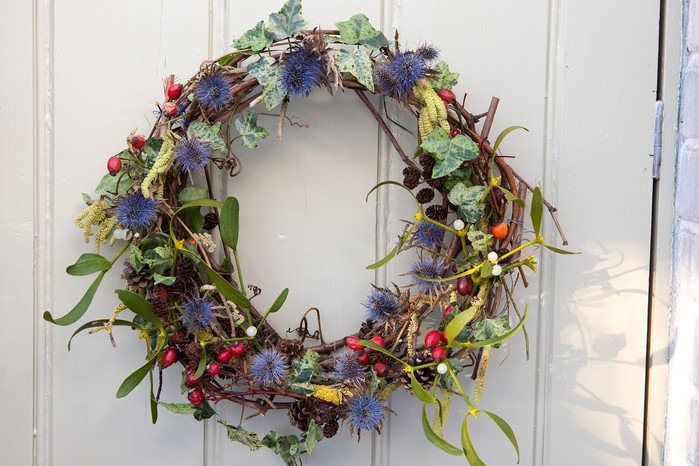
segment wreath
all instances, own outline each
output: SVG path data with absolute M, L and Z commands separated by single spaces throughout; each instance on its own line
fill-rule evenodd
M 380 431 L 389 411 L 385 401 L 395 389 L 405 388 L 423 404 L 422 424 L 427 440 L 451 455 L 464 455 L 470 464 L 483 464 L 470 441 L 468 419 L 481 413 L 495 422 L 520 456 L 514 432 L 500 416 L 479 407 L 490 352 L 523 328 L 528 307 L 521 308 L 512 295 L 517 284 L 527 285 L 524 269 L 537 270 L 533 252 L 542 246 L 560 254 L 567 252 L 547 244 L 539 232 L 546 207 L 566 244 L 555 217 L 555 208 L 509 166 L 497 150 L 507 133 L 520 127 L 509 127 L 490 145 L 488 137 L 498 99 L 481 115 L 468 112 L 452 90 L 458 78 L 433 46 L 423 45 L 414 50 L 401 50 L 397 36 L 393 45 L 360 14 L 337 24 L 335 30 L 306 29 L 299 0 L 288 0 L 281 9 L 236 39 L 233 52 L 202 64 L 198 73 L 181 85 L 170 75 L 165 80 L 165 102 L 157 105 L 157 119 L 148 135 L 129 133 L 125 149 L 107 160 L 108 171 L 95 190 L 96 198 L 84 195 L 87 206 L 74 220 L 87 241 L 94 236 L 94 253 L 85 253 L 66 270 L 71 276 L 98 275 L 74 309 L 57 319 L 47 311 L 43 318 L 57 325 L 74 325 L 86 312 L 105 274 L 123 263 L 124 287 L 115 291 L 120 301 L 108 318 L 92 320 L 78 327 L 68 343 L 81 331 L 106 332 L 114 345 L 113 326 L 134 328 L 146 343 L 146 362 L 123 381 L 116 394 L 121 399 L 148 377 L 152 419 L 155 423 L 159 406 L 203 420 L 216 415 L 211 405 L 226 400 L 261 414 L 272 409 L 287 409 L 290 424 L 299 429 L 300 435 L 280 435 L 273 431 L 264 436 L 220 419 L 230 438 L 254 450 L 269 446 L 289 465 L 300 463 L 301 452 L 310 454 L 321 439 L 333 437 L 343 423 L 351 432 Z M 253 304 L 261 289 L 245 285 L 238 253 L 239 203 L 235 197 L 217 200 L 209 182 L 209 170 L 215 167 L 238 177 L 242 161 L 234 154 L 238 143 L 253 149 L 269 132 L 259 124 L 255 106 L 277 109 L 279 138 L 286 123 L 297 123 L 287 115 L 288 105 L 309 95 L 315 87 L 357 94 L 405 164 L 402 183 L 384 180 L 369 192 L 388 184 L 406 189 L 415 200 L 416 212 L 392 252 L 367 268 L 379 268 L 403 251 L 415 250 L 416 260 L 408 272 L 412 286 L 373 287 L 365 301 L 366 319 L 357 332 L 338 341 L 324 342 L 320 328 L 320 311 L 313 307 L 302 316 L 295 338 L 284 338 L 266 320 L 281 309 L 290 290 L 284 289 L 264 313 Z M 385 115 L 365 94 L 371 93 L 393 102 L 417 118 L 415 156 L 408 156 L 395 137 Z M 462 398 L 467 407 L 459 448 L 442 437 L 452 397 Z M 174 376 L 176 362 L 182 366 L 182 393 L 187 402 L 170 403 L 159 400 L 164 375 Z M 111 260 L 98 253 L 104 243 L 121 245 Z M 473 397 L 464 392 L 459 376 L 476 379 Z M 528 193 L 532 232 L 523 229 Z M 309 331 L 311 318 L 316 317 L 318 332 Z M 431 421 L 426 408 L 435 410 Z M 134 316 L 124 319 L 127 308 Z M 200 187 L 193 180 L 205 180 Z

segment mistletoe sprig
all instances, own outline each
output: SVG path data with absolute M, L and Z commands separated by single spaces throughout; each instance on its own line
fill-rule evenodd
M 112 329 L 120 325 L 136 330 L 145 343 L 146 359 L 117 389 L 117 398 L 126 396 L 148 378 L 153 423 L 157 420 L 158 406 L 202 420 L 216 415 L 213 405 L 227 400 L 259 414 L 283 408 L 300 434 L 281 436 L 273 430 L 260 439 L 255 432 L 219 419 L 230 439 L 255 450 L 267 446 L 291 466 L 300 462 L 301 453 L 311 454 L 320 440 L 334 436 L 342 423 L 352 432 L 381 431 L 390 394 L 401 386 L 423 403 L 421 423 L 427 440 L 449 454 L 464 455 L 471 465 L 483 464 L 471 441 L 468 419 L 483 414 L 497 424 L 520 457 L 514 431 L 501 417 L 478 407 L 484 391 L 486 370 L 491 352 L 522 329 L 528 354 L 525 324 L 528 308 L 521 313 L 512 293 L 519 283 L 527 284 L 524 269 L 536 270 L 535 251 L 543 246 L 558 254 L 567 252 L 547 243 L 540 233 L 544 208 L 548 209 L 564 241 L 553 207 L 506 163 L 499 150 L 506 135 L 519 127 L 508 127 L 491 146 L 487 138 L 497 104 L 495 97 L 488 111 L 477 115 L 467 111 L 452 90 L 459 78 L 428 44 L 409 51 L 389 42 L 361 13 L 337 24 L 334 30 L 307 29 L 299 0 L 288 0 L 281 9 L 233 41 L 234 51 L 207 63 L 185 83 L 175 83 L 173 75 L 166 78 L 164 103 L 157 103 L 158 116 L 148 135 L 129 133 L 125 149 L 108 159 L 107 172 L 92 195 L 82 195 L 88 207 L 75 218 L 86 242 L 94 235 L 94 252 L 84 254 L 66 270 L 72 276 L 97 276 L 73 309 L 58 319 L 47 311 L 43 318 L 57 325 L 74 325 L 85 315 L 105 275 L 119 262 L 125 283 L 116 293 L 119 301 L 110 316 L 79 325 L 70 340 L 83 331 L 107 333 L 114 345 Z M 269 134 L 259 116 L 277 115 L 277 136 L 281 139 L 286 125 L 303 126 L 287 112 L 291 104 L 307 96 L 316 88 L 357 94 L 405 164 L 402 182 L 387 180 L 372 188 L 367 197 L 380 187 L 397 186 L 408 191 L 416 203 L 416 211 L 392 252 L 367 268 L 379 268 L 401 253 L 414 252 L 416 259 L 409 272 L 411 286 L 372 289 L 363 304 L 367 318 L 358 331 L 338 341 L 326 342 L 322 336 L 321 311 L 313 307 L 301 316 L 296 338 L 285 339 L 267 322 L 268 315 L 280 311 L 290 291 L 283 287 L 270 307 L 260 310 L 253 303 L 263 290 L 245 283 L 238 242 L 242 208 L 234 197 L 218 200 L 209 180 L 214 167 L 236 176 L 242 173 L 237 144 L 253 149 Z M 365 94 L 375 93 L 416 115 L 416 143 L 412 158 L 400 145 L 385 117 Z M 460 448 L 443 437 L 453 396 L 463 399 L 468 410 L 462 422 Z M 163 379 L 172 377 L 179 362 L 181 387 L 187 402 L 173 403 L 159 399 Z M 122 246 L 111 259 L 98 253 L 105 242 Z M 465 392 L 462 375 L 469 373 L 476 382 L 472 396 Z M 524 217 L 528 206 L 533 231 L 524 230 Z M 435 408 L 431 423 L 426 412 L 429 406 Z

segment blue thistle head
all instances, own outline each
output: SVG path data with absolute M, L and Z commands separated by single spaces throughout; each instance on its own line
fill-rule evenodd
M 426 44 L 419 47 L 416 51 L 415 49 L 415 54 L 421 57 L 424 61 L 428 62 L 436 60 L 439 56 L 439 51 L 432 46 Z
M 411 92 L 413 87 L 419 79 L 424 78 L 429 70 L 426 59 L 419 53 L 408 51 L 406 52 L 396 52 L 392 59 L 376 67 L 376 74 L 377 82 L 383 93 L 396 97 L 400 99 L 404 98 Z
M 319 83 L 320 79 L 325 76 L 325 64 L 320 54 L 315 51 L 306 43 L 294 48 L 284 59 L 284 65 L 281 70 L 280 75 L 283 88 L 292 98 L 299 99 L 308 96 L 315 85 Z
M 145 198 L 140 192 L 121 198 L 116 208 L 116 215 L 118 220 L 121 225 L 131 230 L 136 231 L 149 226 L 157 218 L 158 207 L 159 201 L 152 198 Z
M 384 289 L 374 288 L 363 305 L 365 306 L 367 314 L 367 318 L 378 323 L 384 323 L 395 317 L 400 309 L 401 304 L 398 298 L 387 290 Z
M 184 169 L 190 172 L 195 172 L 205 167 L 208 163 L 211 156 L 211 152 L 207 145 L 195 137 L 180 142 L 177 148 L 175 159 L 180 165 Z
M 228 104 L 230 100 L 230 83 L 222 71 L 215 71 L 203 77 L 202 77 L 194 89 L 194 95 L 199 102 L 204 105 L 210 107 L 214 110 L 219 110 Z
M 418 224 L 413 232 L 413 240 L 420 246 L 427 248 L 432 248 L 442 243 L 444 236 L 444 229 L 427 221 L 423 221 Z
M 249 374 L 254 382 L 262 386 L 270 386 L 279 385 L 286 379 L 288 372 L 286 360 L 275 348 L 267 348 L 258 353 L 253 356 L 248 367 Z
M 336 359 L 334 369 L 333 376 L 337 379 L 344 382 L 351 383 L 360 379 L 365 375 L 364 367 L 358 362 L 356 354 L 353 352 L 345 352 Z
M 214 306 L 212 302 L 205 298 L 199 297 L 192 299 L 185 304 L 182 309 L 184 315 L 181 318 L 182 323 L 188 328 L 193 331 L 200 331 L 210 326 L 210 324 L 215 318 L 213 310 Z
M 445 269 L 444 265 L 437 259 L 430 258 L 426 258 L 418 261 L 412 265 L 410 273 L 414 284 L 417 285 L 419 291 L 423 293 L 429 293 L 441 289 L 441 282 L 432 282 L 424 280 L 423 278 L 437 279 L 441 277 Z
M 368 430 L 380 429 L 383 422 L 385 411 L 382 403 L 374 394 L 362 394 L 351 399 L 348 405 L 349 413 L 348 419 L 353 428 L 359 430 L 363 429 Z

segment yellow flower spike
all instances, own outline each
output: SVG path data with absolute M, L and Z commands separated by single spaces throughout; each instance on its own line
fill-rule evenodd
M 327 386 L 322 385 L 318 385 L 312 384 L 314 391 L 312 396 L 318 399 L 337 405 L 340 405 L 345 401 L 343 400 L 351 395 L 351 391 L 346 388 L 335 388 Z
M 183 250 L 185 249 L 183 245 L 185 240 L 183 239 L 182 239 L 174 242 L 174 245 L 177 250 Z
M 141 331 L 138 337 L 139 341 L 141 339 L 147 339 L 149 336 L 148 332 L 144 331 Z
M 152 167 L 142 182 L 141 187 L 141 192 L 144 197 L 149 198 L 153 196 L 150 191 L 150 187 L 153 182 L 167 171 L 176 153 L 174 149 L 175 145 L 174 141 L 174 137 L 172 133 L 168 132 L 163 139 L 163 144 Z M 160 194 L 161 188 L 165 185 L 161 182 L 158 188 L 156 195 Z

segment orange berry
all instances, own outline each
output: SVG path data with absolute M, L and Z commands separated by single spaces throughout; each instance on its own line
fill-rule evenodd
M 494 237 L 498 239 L 503 239 L 507 235 L 508 229 L 508 228 L 505 222 L 491 226 L 491 232 Z

